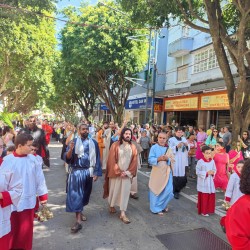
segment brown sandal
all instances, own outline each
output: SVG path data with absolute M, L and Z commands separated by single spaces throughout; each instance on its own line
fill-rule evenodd
M 76 233 L 80 230 L 82 229 L 82 225 L 79 223 L 77 221 L 71 229 L 71 233 Z
M 121 221 L 126 224 L 129 224 L 130 222 L 130 220 L 125 216 L 120 216 Z
M 85 215 L 81 214 L 81 221 L 87 221 L 87 217 Z
M 116 213 L 117 212 L 115 208 L 113 207 L 109 207 L 109 212 L 112 213 Z

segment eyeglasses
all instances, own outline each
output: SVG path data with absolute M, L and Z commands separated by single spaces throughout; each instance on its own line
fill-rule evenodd
M 213 133 L 218 133 L 218 131 L 213 131 Z
M 249 135 L 245 133 L 244 133 L 243 135 Z

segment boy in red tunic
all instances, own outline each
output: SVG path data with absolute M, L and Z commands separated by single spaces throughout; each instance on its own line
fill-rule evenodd
M 22 193 L 22 182 L 20 176 L 17 172 L 15 168 L 15 167 L 7 169 L 1 166 L 3 160 L 0 156 L 0 226 L 0 249 L 3 250 L 9 250 L 10 239 L 11 233 L 10 234 L 11 228 L 11 224 L 10 220 L 11 214 L 11 204 L 13 204 L 17 205 Z M 0 155 L 2 154 L 3 148 L 3 142 L 1 138 L 0 140 Z
M 210 216 L 208 215 L 214 213 L 215 209 L 215 190 L 214 181 L 213 179 L 216 172 L 216 167 L 214 161 L 211 157 L 211 148 L 207 146 L 203 146 L 202 149 L 203 158 L 198 161 L 197 164 L 196 168 L 197 180 L 198 202 L 197 206 L 198 208 L 198 214 L 200 214 L 203 216 Z
M 13 211 L 11 215 L 11 236 L 10 249 L 21 249 L 30 250 L 32 249 L 33 231 L 34 210 L 36 203 L 36 195 L 39 197 L 40 203 L 46 203 L 47 199 L 47 189 L 43 172 L 34 155 L 30 154 L 33 138 L 30 134 L 23 133 L 16 136 L 15 140 L 15 144 L 16 150 L 13 154 L 6 156 L 2 165 L 3 168 L 10 169 L 15 167 L 16 172 L 20 175 L 22 180 L 23 190 L 20 200 L 16 206 L 13 206 Z

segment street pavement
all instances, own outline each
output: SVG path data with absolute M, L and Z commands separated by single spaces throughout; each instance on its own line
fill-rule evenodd
M 216 193 L 217 202 L 216 207 L 216 214 L 209 217 L 202 217 L 197 214 L 196 203 L 197 197 L 196 184 L 196 180 L 188 179 L 187 187 L 183 191 L 179 200 L 173 199 L 169 205 L 169 212 L 161 216 L 153 214 L 149 211 L 148 192 L 148 184 L 150 169 L 144 166 L 140 170 L 138 174 L 139 200 L 130 199 L 128 207 L 127 215 L 132 222 L 127 225 L 122 223 L 119 219 L 118 214 L 109 214 L 107 200 L 102 199 L 103 187 L 103 177 L 99 178 L 94 184 L 92 193 L 89 205 L 85 207 L 84 213 L 87 217 L 87 222 L 82 222 L 83 228 L 76 234 L 71 234 L 70 229 L 74 222 L 74 213 L 65 213 L 65 203 L 66 195 L 65 191 L 66 179 L 66 174 L 63 161 L 60 159 L 60 155 L 62 147 L 59 143 L 53 141 L 50 145 L 51 165 L 51 169 L 45 169 L 44 172 L 49 192 L 49 206 L 54 214 L 54 218 L 42 223 L 36 221 L 34 228 L 33 250 L 44 250 L 55 249 L 64 250 L 68 249 L 97 250 L 130 249 L 157 250 L 168 249 L 155 237 L 158 235 L 195 229 L 204 227 L 211 231 L 223 240 L 227 241 L 225 236 L 220 227 L 219 220 L 225 213 L 221 207 L 223 197 L 223 193 Z M 185 250 L 185 245 L 182 249 Z

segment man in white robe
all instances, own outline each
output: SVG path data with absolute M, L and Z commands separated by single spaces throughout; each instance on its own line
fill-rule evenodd
M 120 219 L 126 224 L 130 223 L 130 221 L 127 217 L 125 213 L 127 209 L 130 194 L 132 178 L 136 175 L 137 169 L 137 150 L 135 145 L 131 143 L 132 131 L 128 128 L 124 128 L 121 133 L 119 140 L 112 145 L 110 150 L 108 159 L 107 164 L 104 187 L 104 193 L 103 197 L 106 198 L 108 197 L 108 201 L 110 209 L 110 213 L 115 213 L 116 211 L 115 206 L 119 206 L 121 212 Z
M 186 168 L 188 165 L 188 152 L 190 148 L 185 137 L 183 137 L 184 132 L 182 127 L 176 127 L 175 130 L 175 136 L 170 138 L 169 141 L 169 147 L 171 148 L 173 153 L 175 157 L 175 162 L 173 172 L 174 197 L 175 199 L 179 199 L 179 194 L 181 190 L 181 189 L 185 187 L 187 182 L 186 172 Z

